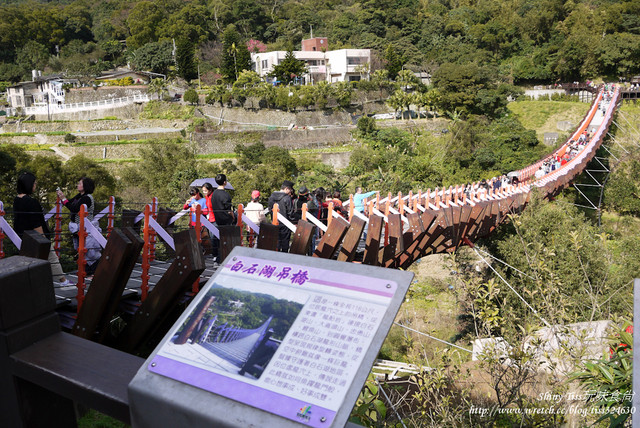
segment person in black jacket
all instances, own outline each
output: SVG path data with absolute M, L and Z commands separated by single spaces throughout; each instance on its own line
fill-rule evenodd
M 24 173 L 18 178 L 17 185 L 17 195 L 14 200 L 13 206 L 14 224 L 14 230 L 21 239 L 25 231 L 33 230 L 41 234 L 46 237 L 50 232 L 47 224 L 45 220 L 42 207 L 38 201 L 31 196 L 35 192 L 37 181 L 35 175 L 28 173 Z M 74 285 L 65 276 L 55 251 L 52 242 L 48 259 L 51 265 L 52 274 L 55 280 L 64 286 Z
M 298 190 L 298 196 L 295 200 L 294 205 L 294 211 L 292 217 L 292 221 L 295 225 L 302 217 L 302 208 L 304 204 L 309 202 L 310 198 L 309 191 L 307 187 L 303 185 Z
M 214 225 L 219 226 L 232 225 L 234 222 L 234 216 L 232 208 L 232 202 L 231 197 L 225 189 L 227 182 L 227 178 L 225 174 L 219 174 L 214 178 L 217 186 L 211 197 L 211 204 L 215 218 Z M 221 255 L 219 249 L 219 239 L 212 235 L 211 241 L 212 247 L 212 253 L 215 257 L 215 261 L 218 263 L 222 263 Z
M 268 207 L 270 212 L 273 213 L 273 207 L 276 203 L 278 206 L 278 217 L 291 221 L 293 217 L 294 210 L 292 200 L 290 195 L 293 193 L 293 184 L 291 181 L 285 180 L 280 191 L 276 191 L 272 193 L 268 200 Z M 279 221 L 278 251 L 284 252 L 288 252 L 291 235 L 291 230 Z
M 226 174 L 218 174 L 215 178 L 217 186 L 216 190 L 214 190 L 211 200 L 212 207 L 215 217 L 215 223 L 218 225 L 230 225 L 234 223 L 234 216 L 232 208 L 232 200 L 230 195 L 225 189 L 227 182 Z

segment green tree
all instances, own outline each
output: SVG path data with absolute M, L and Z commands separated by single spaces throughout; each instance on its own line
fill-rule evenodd
M 194 89 L 188 89 L 184 94 L 183 98 L 185 102 L 189 102 L 193 105 L 198 104 L 199 100 L 198 92 Z
M 285 57 L 280 64 L 275 65 L 273 69 L 269 74 L 270 77 L 273 77 L 277 80 L 285 84 L 291 83 L 295 79 L 300 77 L 307 72 L 307 70 L 304 62 L 295 58 L 292 45 L 290 46 L 285 55 Z
M 193 43 L 189 40 L 184 38 L 179 40 L 176 46 L 176 60 L 177 72 L 179 76 L 188 81 L 197 78 L 197 69 L 195 61 L 195 55 Z
M 161 78 L 156 78 L 151 80 L 148 86 L 148 92 L 153 95 L 156 95 L 158 99 L 161 99 L 166 92 L 167 94 L 167 81 Z
M 127 47 L 132 50 L 141 48 L 149 43 L 158 41 L 157 34 L 157 30 L 164 17 L 164 13 L 157 3 L 145 0 L 135 4 L 129 14 L 126 20 L 127 25 L 130 35 L 127 39 Z
M 34 69 L 42 71 L 47 64 L 50 56 L 47 47 L 35 41 L 29 41 L 18 51 L 16 59 L 17 64 L 23 69 L 30 70 Z
M 640 185 L 636 179 L 640 173 L 640 161 L 636 158 L 632 158 L 627 161 L 618 164 L 612 172 L 607 184 L 604 189 L 605 203 L 607 207 L 625 215 L 640 216 Z
M 234 25 L 229 25 L 225 30 L 223 37 L 223 52 L 222 57 L 221 72 L 225 80 L 230 83 L 235 82 L 242 71 L 251 69 L 250 58 L 250 54 L 246 46 L 242 41 Z
M 130 58 L 131 64 L 134 69 L 144 71 L 151 71 L 162 74 L 167 74 L 170 66 L 174 65 L 173 53 L 172 55 L 173 46 L 171 41 L 165 41 L 161 42 L 155 42 L 149 43 L 131 53 Z
M 399 54 L 392 44 L 388 44 L 384 52 L 383 57 L 385 61 L 385 68 L 388 73 L 388 78 L 391 80 L 395 80 L 398 74 L 406 63 L 406 58 L 401 54 Z

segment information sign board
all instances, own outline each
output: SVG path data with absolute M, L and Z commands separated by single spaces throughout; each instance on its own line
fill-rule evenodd
M 241 419 L 246 422 L 247 415 L 255 415 L 256 426 L 264 426 L 265 418 L 301 425 L 316 427 L 344 426 L 352 408 L 407 290 L 413 274 L 405 272 L 302 256 L 236 247 L 169 332 L 134 379 L 130 388 L 135 398 L 136 384 L 144 391 L 148 379 L 199 389 L 207 401 L 219 399 L 230 400 L 245 407 Z M 242 424 L 236 415 L 225 414 L 203 419 L 203 425 L 225 422 L 231 425 Z M 133 426 L 152 426 L 155 416 L 146 424 L 138 424 L 135 399 L 131 402 Z

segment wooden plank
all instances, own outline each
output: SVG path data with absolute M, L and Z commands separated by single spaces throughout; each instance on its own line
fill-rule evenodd
M 409 228 L 408 233 L 410 236 L 410 240 L 409 244 L 415 240 L 417 236 L 423 232 L 424 228 L 420 214 L 416 212 L 412 213 L 408 213 L 406 216 L 409 223 Z M 405 248 L 409 246 L 405 245 Z M 407 233 L 404 234 L 407 235 Z
M 104 311 L 103 316 L 100 320 L 97 328 L 98 332 L 97 342 L 101 343 L 105 343 L 109 330 L 108 328 L 119 304 L 124 290 L 135 266 L 137 262 L 144 245 L 144 241 L 130 226 L 120 229 L 131 242 L 132 246 L 129 255 L 116 284 L 109 298 Z
M 220 238 L 220 243 L 218 251 L 220 255 L 219 260 L 224 260 L 230 253 L 234 247 L 243 245 L 242 244 L 241 228 L 236 225 L 222 225 L 218 227 Z
M 488 235 L 491 229 L 491 225 L 495 223 L 495 217 L 493 207 L 495 201 L 489 200 L 487 202 L 487 206 L 485 210 L 483 219 L 478 230 L 478 237 L 483 237 Z
M 436 215 L 431 225 L 427 230 L 426 237 L 420 244 L 421 257 L 434 252 L 437 247 L 443 242 L 445 238 L 443 234 L 447 226 L 444 216 L 444 212 L 441 208 L 440 210 L 435 210 L 432 212 Z
M 144 359 L 65 333 L 59 332 L 40 341 L 31 346 L 12 355 L 12 368 L 16 375 L 28 381 L 42 386 L 51 391 L 129 424 L 130 422 L 127 386 L 144 362 Z M 71 426 L 69 425 L 60 425 L 60 421 L 50 419 L 45 426 Z
M 457 232 L 456 241 L 456 245 L 455 249 L 457 250 L 463 243 L 464 232 L 467 228 L 468 224 L 470 220 L 473 209 L 473 206 L 466 204 L 461 206 L 459 226 Z
M 487 201 L 477 202 L 474 207 L 471 214 L 470 219 L 467 230 L 464 232 L 464 236 L 472 242 L 474 242 L 478 237 L 478 232 L 483 221 L 484 221 L 485 215 L 488 205 Z
M 403 222 L 400 214 L 394 214 L 390 213 L 387 217 L 388 219 L 389 243 L 395 245 L 395 252 L 393 256 L 398 253 L 402 252 L 404 250 L 403 235 Z
M 177 303 L 178 297 L 182 291 L 188 289 L 199 276 L 205 268 L 205 261 L 196 236 L 195 229 L 189 229 L 175 234 L 177 256 L 176 258 L 139 308 L 120 336 L 119 347 L 127 352 L 131 352 L 141 345 L 156 324 L 165 317 Z
M 451 218 L 453 227 L 452 234 L 452 243 L 453 245 L 452 250 L 457 249 L 459 245 L 459 237 L 461 226 L 462 207 L 458 206 L 453 206 L 453 204 L 450 208 Z
M 260 227 L 257 240 L 257 248 L 266 250 L 277 251 L 278 238 L 279 226 L 264 222 L 260 224 Z
M 366 224 L 364 220 L 356 216 L 354 216 L 351 221 L 349 228 L 344 238 L 337 260 L 340 261 L 352 262 L 355 258 L 356 252 Z
M 438 248 L 440 248 L 445 241 L 451 238 L 445 234 L 448 228 L 448 222 L 445 210 L 441 207 L 438 211 L 438 215 L 435 220 L 429 232 L 430 236 L 430 240 L 427 244 L 426 252 L 424 255 L 431 253 L 436 253 Z
M 51 249 L 51 241 L 41 234 L 33 230 L 28 230 L 23 232 L 21 247 L 19 253 L 22 256 L 36 258 L 44 260 L 47 260 Z
M 400 255 L 396 256 L 396 266 L 403 269 L 408 268 L 415 260 L 415 259 L 419 254 L 418 246 L 426 234 L 426 231 L 423 225 L 421 217 L 418 213 L 411 213 L 407 215 L 409 221 L 411 234 L 414 239 L 405 246 L 405 250 Z
M 379 252 L 379 264 L 388 268 L 394 267 L 396 255 L 398 255 L 404 250 L 403 235 L 403 226 L 400 214 L 395 214 L 391 213 L 387 216 L 388 222 L 388 231 L 389 235 L 388 240 L 388 244 L 383 247 Z
M 78 316 L 72 330 L 73 335 L 87 339 L 92 339 L 101 320 L 104 316 L 104 312 L 110 302 L 111 296 L 118 284 L 119 278 L 128 262 L 133 244 L 122 231 L 116 228 L 112 232 L 108 240 L 92 282 L 86 294 L 85 299 L 79 311 Z
M 299 220 L 296 227 L 296 231 L 293 233 L 293 237 L 291 246 L 289 252 L 293 254 L 306 255 L 308 254 L 314 233 L 315 233 L 315 226 L 311 223 L 305 220 Z
M 335 216 L 332 220 L 330 225 L 321 240 L 313 254 L 313 257 L 318 257 L 330 259 L 334 256 L 341 242 L 349 227 L 349 223 L 345 220 Z
M 445 239 L 443 239 L 436 245 L 434 241 L 433 249 L 433 253 L 441 253 L 447 251 L 453 247 L 454 228 L 452 208 L 451 206 L 447 207 L 442 207 L 441 210 L 443 214 L 444 224 L 444 228 L 441 233 L 441 236 Z
M 492 233 L 498 226 L 499 225 L 501 220 L 500 217 L 500 208 L 498 200 L 494 200 L 492 205 L 491 220 L 490 224 L 489 225 L 489 229 L 488 234 Z
M 417 246 L 413 249 L 412 256 L 411 255 L 412 260 L 416 260 L 426 254 L 427 249 L 429 244 L 433 239 L 434 224 L 439 215 L 440 211 L 428 209 L 422 213 L 421 218 L 422 226 L 424 233 L 421 234 L 420 239 Z
M 369 224 L 365 246 L 365 250 L 363 260 L 363 264 L 378 266 L 378 255 L 384 222 L 383 218 L 377 215 L 371 215 L 369 218 Z
M 465 226 L 461 231 L 461 238 L 463 241 L 465 237 L 466 238 L 472 241 L 472 237 L 475 229 L 478 225 L 478 218 L 481 217 L 484 211 L 485 207 L 484 203 L 477 203 L 472 206 L 470 214 Z

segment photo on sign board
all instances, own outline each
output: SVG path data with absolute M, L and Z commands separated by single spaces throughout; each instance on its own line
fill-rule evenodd
M 290 290 L 283 294 L 281 290 L 274 292 L 265 287 L 259 291 L 227 287 L 214 283 L 211 288 L 177 331 L 171 340 L 173 344 L 172 352 L 188 359 L 191 358 L 213 369 L 227 372 L 258 380 L 308 299 L 308 294 Z

